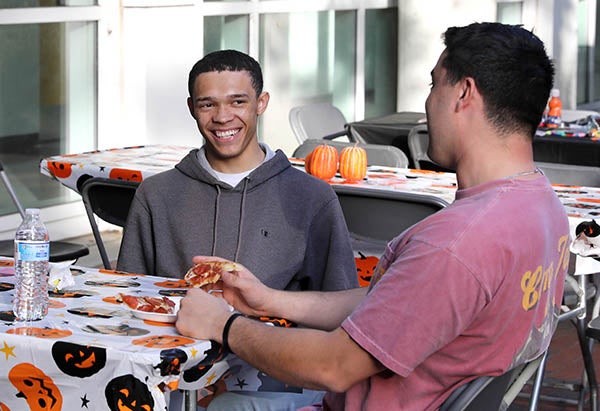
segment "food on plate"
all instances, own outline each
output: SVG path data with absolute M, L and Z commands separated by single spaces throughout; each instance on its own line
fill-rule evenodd
M 221 277 L 221 272 L 226 271 L 230 272 L 239 271 L 239 267 L 237 264 L 229 262 L 213 261 L 207 261 L 195 265 L 185 274 L 184 279 L 187 282 L 193 287 L 197 288 L 209 284 L 216 283 Z
M 167 297 L 134 296 L 130 295 L 120 294 L 120 300 L 134 310 L 166 314 L 173 314 L 176 305 L 175 302 Z

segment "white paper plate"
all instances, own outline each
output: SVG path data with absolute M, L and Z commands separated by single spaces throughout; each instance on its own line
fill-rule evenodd
M 140 319 L 158 322 L 169 323 L 174 323 L 177 318 L 177 313 L 179 309 L 180 301 L 182 297 L 167 297 L 175 303 L 174 312 L 173 314 L 168 314 L 151 312 L 136 310 L 131 310 L 134 316 Z

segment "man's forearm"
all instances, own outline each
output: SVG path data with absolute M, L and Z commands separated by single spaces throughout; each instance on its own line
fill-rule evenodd
M 329 332 L 310 329 L 295 329 L 271 327 L 259 322 L 242 317 L 234 320 L 229 331 L 228 342 L 230 349 L 238 356 L 253 366 L 277 379 L 293 385 L 313 389 L 340 392 L 344 391 L 357 382 L 382 370 L 383 366 L 361 348 L 340 328 Z
M 281 318 L 285 318 L 289 320 L 305 326 L 322 330 L 332 330 L 340 326 L 342 322 L 360 303 L 364 298 L 367 291 L 367 287 L 333 292 L 300 291 L 296 292 L 284 291 L 274 291 L 272 299 L 269 304 L 270 312 L 265 314 Z

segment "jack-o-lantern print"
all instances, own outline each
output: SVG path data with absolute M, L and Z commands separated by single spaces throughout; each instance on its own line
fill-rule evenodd
M 153 368 L 160 368 L 161 376 L 176 375 L 180 373 L 181 365 L 186 362 L 188 358 L 187 354 L 183 350 L 179 349 L 168 349 L 160 352 L 161 361 L 158 365 Z
M 222 345 L 215 342 L 211 340 L 211 347 L 204 352 L 204 358 L 199 362 L 195 364 L 191 367 L 183 372 L 183 380 L 186 382 L 191 382 L 198 381 L 202 377 L 212 368 L 212 364 L 219 361 L 224 358 L 224 351 Z
M 174 348 L 179 346 L 183 346 L 194 343 L 195 340 L 188 338 L 180 336 L 172 335 L 151 335 L 146 337 L 134 340 L 131 342 L 135 345 L 139 345 L 144 346 L 150 348 L 159 348 L 163 349 Z
M 153 411 L 154 401 L 148 388 L 144 383 L 132 375 L 126 374 L 115 378 L 108 383 L 105 389 L 105 396 L 108 407 L 112 411 Z
M 51 379 L 41 370 L 29 363 L 21 363 L 14 366 L 9 372 L 8 377 L 13 386 L 18 390 L 17 397 L 25 399 L 31 411 L 39 411 L 43 410 L 56 411 L 62 410 L 62 403 L 63 401 L 61 392 Z
M 67 337 L 73 334 L 70 330 L 65 330 L 54 328 L 27 327 L 19 327 L 17 328 L 13 328 L 6 331 L 7 334 L 24 335 L 31 336 L 39 338 L 52 339 L 58 339 Z
M 355 257 L 355 263 L 357 268 L 357 272 L 359 284 L 360 287 L 364 287 L 369 285 L 370 283 L 376 267 L 379 261 L 379 258 L 375 256 L 366 256 L 359 251 L 359 257 Z
M 103 369 L 106 363 L 106 349 L 100 347 L 88 346 L 58 341 L 52 347 L 52 356 L 59 369 L 67 375 L 82 378 L 89 377 Z
M 67 162 L 54 161 L 50 161 L 46 164 L 48 165 L 48 169 L 52 175 L 58 178 L 67 178 L 71 175 L 72 171 L 72 164 Z
M 17 319 L 16 318 L 13 311 L 12 310 L 9 310 L 5 311 L 0 311 L 0 321 L 13 322 Z
M 142 182 L 142 175 L 141 171 L 137 170 L 131 170 L 119 168 L 112 168 L 109 174 L 109 178 L 123 180 L 127 181 Z
M 262 317 L 258 317 L 258 320 L 267 324 L 268 325 L 272 325 L 278 327 L 283 327 L 287 328 L 296 327 L 298 325 L 286 319 L 274 317 L 266 316 L 260 316 Z
M 186 280 L 182 279 L 176 279 L 172 280 L 168 280 L 156 282 L 154 284 L 155 286 L 163 288 L 190 288 L 190 285 Z

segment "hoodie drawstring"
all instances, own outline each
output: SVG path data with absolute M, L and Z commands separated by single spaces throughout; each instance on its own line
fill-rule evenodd
M 236 249 L 234 257 L 234 262 L 237 262 L 241 246 L 242 233 L 243 229 L 243 224 L 245 217 L 245 203 L 247 191 L 248 183 L 249 179 L 245 177 L 244 181 L 244 185 L 241 202 L 240 209 L 240 220 L 238 230 L 238 236 Z
M 217 194 L 215 204 L 215 213 L 213 227 L 213 244 L 211 254 L 211 256 L 215 256 L 217 240 L 217 227 L 219 215 L 219 203 L 221 192 L 221 191 L 219 184 L 215 185 L 217 192 Z

